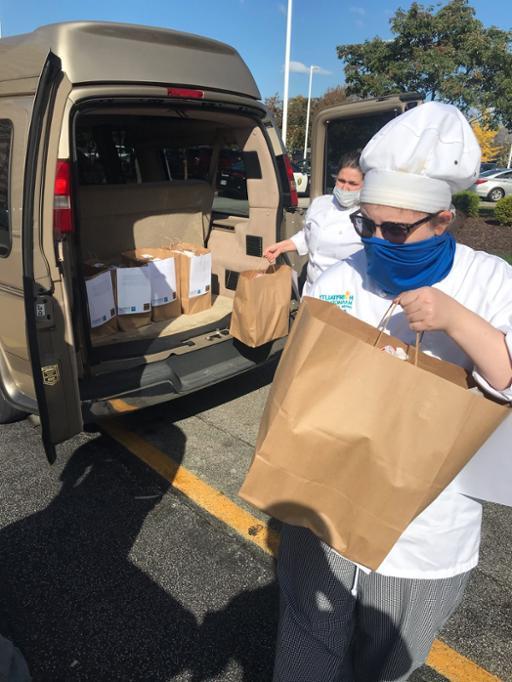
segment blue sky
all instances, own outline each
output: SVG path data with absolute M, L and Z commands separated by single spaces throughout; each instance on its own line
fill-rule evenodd
M 99 0 L 59 2 L 55 0 L 3 0 L 0 4 L 0 19 L 4 36 L 27 32 L 42 24 L 81 19 L 115 21 L 160 26 L 196 33 L 229 43 L 238 50 L 252 71 L 264 98 L 278 92 L 282 97 L 283 85 L 287 0 Z M 336 58 L 336 45 L 346 43 L 361 42 L 379 35 L 383 38 L 390 37 L 389 18 L 398 7 L 407 8 L 412 3 L 408 0 L 346 0 L 342 2 L 322 0 L 293 0 L 293 13 L 291 59 L 308 67 L 311 63 L 320 66 L 326 73 L 315 73 L 313 80 L 313 96 L 319 96 L 328 88 L 343 83 L 342 63 Z M 512 29 L 512 1 L 471 0 L 477 16 L 486 26 L 495 25 L 504 29 Z M 301 94 L 307 95 L 308 73 L 292 72 L 290 76 L 289 96 Z

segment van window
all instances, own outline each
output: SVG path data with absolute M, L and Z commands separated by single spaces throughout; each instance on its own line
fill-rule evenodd
M 224 213 L 232 215 L 249 216 L 249 210 L 247 188 L 247 170 L 243 152 L 239 147 L 233 145 L 225 147 L 220 150 L 218 165 L 215 196 L 213 204 L 213 210 L 220 213 Z
M 86 185 L 140 183 L 140 174 L 134 147 L 130 142 L 127 130 L 110 126 L 93 126 L 78 128 L 76 134 L 76 145 L 80 183 Z
M 0 256 L 5 257 L 9 254 L 11 246 L 11 236 L 9 206 L 9 189 L 10 163 L 12 139 L 12 123 L 8 120 L 4 119 L 0 121 Z
M 167 177 L 170 180 L 184 180 L 191 179 L 208 181 L 213 148 L 208 145 L 185 146 L 178 144 L 171 146 L 166 146 L 162 151 Z
M 343 155 L 357 150 L 361 151 L 374 134 L 387 123 L 401 113 L 397 110 L 393 111 L 382 112 L 367 116 L 360 116 L 349 119 L 335 119 L 327 125 L 326 136 L 326 146 L 324 176 L 324 194 L 331 193 L 334 187 L 336 174 L 338 170 L 338 163 Z

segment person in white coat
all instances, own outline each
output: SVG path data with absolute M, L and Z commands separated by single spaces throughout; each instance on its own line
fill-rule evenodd
M 459 364 L 471 371 L 482 389 L 502 401 L 512 402 L 512 267 L 500 258 L 456 244 L 448 228 L 453 217 L 450 209 L 452 193 L 469 187 L 479 173 L 480 149 L 466 118 L 452 105 L 430 102 L 400 115 L 376 134 L 361 153 L 361 166 L 366 174 L 359 212 L 350 216 L 365 249 L 327 270 L 313 285 L 310 295 L 335 304 L 376 327 L 393 300 L 399 303 L 387 326 L 390 333 L 413 345 L 417 331 L 423 333 L 422 350 L 433 356 Z M 469 576 L 478 561 L 482 508 L 478 502 L 457 492 L 456 479 L 408 526 L 376 572 L 361 568 L 338 554 L 306 529 L 289 526 L 283 528 L 278 567 L 281 596 L 281 610 L 274 678 L 275 682 L 337 681 L 378 682 L 404 680 L 425 661 L 435 636 L 459 604 Z
M 359 152 L 344 155 L 340 161 L 333 193 L 315 198 L 311 203 L 306 214 L 303 228 L 290 238 L 273 244 L 265 249 L 263 256 L 272 262 L 282 253 L 296 251 L 300 255 L 308 254 L 307 277 L 302 294 L 308 295 L 315 280 L 329 267 L 362 248 L 361 240 L 350 222 L 349 215 L 359 207 L 360 190 L 363 185 L 363 175 L 359 166 Z

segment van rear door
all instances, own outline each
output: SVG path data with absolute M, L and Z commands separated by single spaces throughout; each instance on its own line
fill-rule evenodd
M 312 149 L 310 199 L 333 192 L 338 163 L 343 154 L 362 149 L 374 134 L 389 121 L 408 109 L 421 104 L 421 97 L 416 93 L 405 93 L 368 100 L 363 100 L 330 107 L 319 112 L 314 119 L 312 129 Z
M 54 254 L 44 253 L 41 234 L 49 226 L 43 225 L 43 192 L 45 184 L 45 170 L 47 166 L 47 150 L 57 89 L 62 77 L 60 60 L 50 52 L 43 67 L 35 97 L 28 137 L 24 176 L 22 222 L 22 245 L 23 277 L 27 342 L 41 424 L 43 443 L 48 460 L 52 463 L 56 456 L 55 445 L 82 431 L 82 422 L 75 354 L 66 329 L 70 329 L 65 317 L 62 298 L 57 295 L 61 283 L 49 274 L 48 259 L 55 258 Z

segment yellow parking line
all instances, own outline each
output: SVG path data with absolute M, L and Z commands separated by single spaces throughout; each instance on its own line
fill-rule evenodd
M 500 678 L 488 672 L 454 650 L 440 640 L 436 640 L 433 645 L 427 660 L 427 665 L 432 668 L 452 682 L 501 682 Z
M 255 544 L 267 553 L 275 556 L 279 542 L 279 536 L 277 532 L 233 502 L 219 491 L 210 486 L 166 454 L 136 434 L 123 428 L 118 419 L 102 421 L 102 429 L 171 484 L 199 506 L 234 530 L 245 539 Z M 435 640 L 426 664 L 452 682 L 501 682 L 499 678 L 489 673 L 439 640 Z
M 101 425 L 103 430 L 172 484 L 175 489 L 181 492 L 198 505 L 233 529 L 247 540 L 252 542 L 269 554 L 275 555 L 278 544 L 278 533 L 267 527 L 266 523 L 258 519 L 233 502 L 223 494 L 180 465 L 169 456 L 134 433 L 126 430 L 115 420 L 105 420 Z

